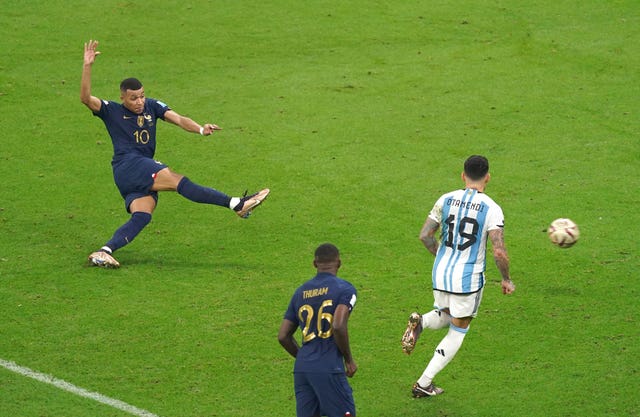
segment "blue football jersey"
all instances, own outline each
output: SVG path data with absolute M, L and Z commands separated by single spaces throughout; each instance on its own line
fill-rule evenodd
M 432 283 L 434 289 L 452 293 L 465 294 L 477 292 L 484 286 L 484 273 L 486 265 L 486 252 L 488 231 L 504 227 L 504 218 L 502 210 L 489 196 L 474 189 L 452 191 L 440 197 L 429 214 L 430 218 L 441 225 L 442 236 L 432 270 Z
M 153 159 L 156 147 L 156 123 L 158 118 L 163 119 L 166 112 L 171 109 L 165 104 L 152 98 L 146 98 L 144 107 L 143 114 L 135 114 L 120 103 L 103 100 L 100 110 L 93 114 L 102 119 L 111 138 L 114 150 L 113 161 L 115 163 L 130 156 L 141 156 Z
M 294 367 L 294 372 L 313 372 L 340 373 L 344 372 L 344 366 L 343 357 L 334 340 L 333 333 L 333 317 L 336 307 L 341 304 L 348 306 L 350 312 L 355 305 L 357 292 L 352 284 L 329 273 L 320 273 L 296 290 L 290 302 L 284 318 L 298 324 L 302 334 L 302 345 L 297 355 Z

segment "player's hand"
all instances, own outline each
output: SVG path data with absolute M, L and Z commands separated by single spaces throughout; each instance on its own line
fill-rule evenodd
M 345 361 L 345 372 L 347 377 L 353 377 L 357 370 L 357 366 L 355 362 L 354 361 L 348 362 Z
M 208 123 L 203 125 L 203 129 L 202 134 L 206 136 L 211 135 L 214 131 L 218 130 L 222 130 L 222 128 L 215 124 L 210 124 Z
M 84 65 L 91 65 L 94 63 L 96 56 L 100 54 L 100 53 L 97 49 L 99 42 L 96 40 L 90 40 L 89 42 L 84 44 Z
M 509 279 L 503 279 L 501 284 L 502 286 L 502 291 L 504 295 L 512 294 L 515 290 L 515 284 Z

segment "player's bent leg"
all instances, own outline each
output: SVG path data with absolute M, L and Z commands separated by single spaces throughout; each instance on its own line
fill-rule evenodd
M 154 191 L 176 191 L 180 182 L 184 177 L 183 175 L 175 173 L 166 167 L 156 172 L 153 176 L 153 184 L 151 189 Z
M 409 316 L 407 327 L 402 337 L 401 343 L 403 352 L 408 355 L 414 350 L 416 344 L 422 330 L 422 317 L 418 312 L 414 312 Z
M 451 322 L 452 318 L 447 311 L 435 309 L 430 312 L 423 315 L 421 322 L 423 329 L 426 328 L 434 330 L 441 329 L 447 327 Z
M 230 208 L 231 201 L 231 197 L 219 191 L 212 188 L 202 186 L 194 183 L 188 177 L 182 177 L 176 188 L 177 192 L 184 197 L 194 202 L 215 205 Z
M 143 229 L 151 222 L 152 216 L 151 214 L 143 212 L 134 212 L 129 220 L 116 231 L 111 239 L 105 246 L 109 247 L 114 252 L 119 249 L 132 242 Z
M 112 255 L 113 252 L 132 242 L 137 235 L 150 223 L 152 216 L 150 213 L 136 211 L 132 213 L 131 218 L 116 231 L 113 236 L 105 245 L 102 249 L 89 255 L 89 260 L 92 265 L 108 268 L 117 268 L 121 265 Z M 136 207 L 133 203 L 131 207 Z
M 124 200 L 128 201 L 131 200 L 127 207 L 127 208 L 130 213 L 141 212 L 152 214 L 157 204 L 157 193 L 153 192 L 152 195 L 134 194 L 129 196 Z

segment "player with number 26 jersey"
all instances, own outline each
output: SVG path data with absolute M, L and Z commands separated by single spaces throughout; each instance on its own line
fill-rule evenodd
M 302 345 L 295 360 L 294 372 L 317 372 L 344 373 L 343 357 L 333 339 L 332 318 L 336 307 L 341 304 L 346 305 L 350 312 L 356 304 L 356 289 L 352 284 L 329 273 L 321 272 L 298 288 L 294 294 L 285 313 L 284 318 L 298 324 L 302 334 Z
M 356 290 L 353 285 L 336 276 L 341 264 L 339 250 L 333 244 L 325 243 L 316 248 L 313 263 L 317 271 L 316 275 L 296 289 L 285 312 L 278 335 L 279 344 L 295 359 L 294 370 L 294 389 L 296 400 L 296 417 L 357 417 L 352 390 L 346 378 L 353 377 L 357 370 L 357 365 L 353 358 L 349 342 L 348 321 L 356 300 Z M 293 336 L 299 327 L 301 331 L 302 347 Z
M 484 287 L 485 255 L 488 231 L 505 226 L 502 208 L 485 194 L 475 189 L 468 188 L 463 190 L 457 190 L 446 194 L 440 197 L 429 214 L 430 218 L 441 225 L 442 234 L 441 243 L 438 248 L 432 272 L 433 289 L 456 294 L 467 294 L 479 291 Z

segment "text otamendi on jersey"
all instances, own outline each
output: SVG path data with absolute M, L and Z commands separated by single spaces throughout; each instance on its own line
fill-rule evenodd
M 483 212 L 485 205 L 481 203 L 477 203 L 469 201 L 463 202 L 462 200 L 450 198 L 446 200 L 446 205 L 454 207 L 459 207 L 480 212 Z

